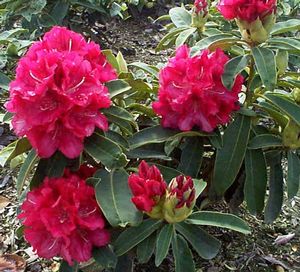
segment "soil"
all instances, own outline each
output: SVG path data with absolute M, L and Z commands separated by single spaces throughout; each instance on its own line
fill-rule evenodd
M 198 271 L 212 272 L 231 271 L 296 271 L 300 271 L 300 194 L 291 201 L 286 200 L 280 217 L 273 225 L 266 225 L 261 219 L 250 216 L 242 206 L 239 212 L 249 224 L 252 230 L 250 236 L 219 229 L 205 228 L 222 241 L 222 249 L 215 259 L 208 261 L 194 257 Z M 138 18 L 121 21 L 116 20 L 109 24 L 96 23 L 88 29 L 92 33 L 91 38 L 100 44 L 103 49 L 110 48 L 116 53 L 121 50 L 127 62 L 140 61 L 150 64 L 165 62 L 170 52 L 155 53 L 155 48 L 164 33 L 161 25 L 156 25 L 145 15 Z M 16 217 L 18 202 L 15 185 L 17 169 L 12 171 L 8 166 L 0 170 L 0 254 L 16 254 L 23 257 L 27 263 L 26 271 L 37 272 L 59 271 L 59 258 L 52 261 L 46 261 L 37 257 L 26 242 L 17 235 L 20 225 Z M 172 257 L 168 257 L 159 268 L 155 267 L 153 259 L 147 264 L 135 266 L 134 271 L 148 272 L 153 271 L 174 271 Z M 7 125 L 1 124 L 0 129 L 0 149 L 16 138 L 9 130 Z M 223 203 L 209 208 L 227 213 L 227 206 Z M 283 237 L 281 244 L 274 243 L 276 238 L 288 234 L 295 234 L 293 238 Z M 1 258 L 0 260 L 0 272 L 1 268 Z

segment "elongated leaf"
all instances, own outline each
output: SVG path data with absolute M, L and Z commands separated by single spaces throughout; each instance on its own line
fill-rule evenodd
M 140 69 L 148 73 L 156 78 L 158 78 L 158 75 L 159 69 L 155 68 L 157 67 L 150 66 L 144 63 L 140 62 L 134 62 L 129 64 L 128 65 L 128 66 L 132 66 Z
M 205 180 L 199 179 L 201 180 L 197 179 L 193 179 L 194 187 L 196 192 L 195 193 L 195 199 L 197 199 L 202 192 L 203 192 L 207 185 L 207 182 L 203 181 Z
M 183 173 L 173 168 L 165 166 L 160 164 L 154 163 L 150 163 L 150 165 L 155 165 L 160 171 L 164 178 L 167 183 L 171 181 L 172 179 L 173 178 L 179 175 L 183 175 Z
M 108 62 L 112 65 L 113 69 L 114 67 L 119 74 L 120 70 L 118 62 L 115 55 L 113 54 L 112 50 L 108 49 L 104 49 L 106 50 L 101 50 L 101 51 L 106 57 L 108 61 Z
M 274 35 L 275 35 L 291 31 L 300 30 L 300 20 L 296 19 L 292 19 L 285 21 L 281 22 L 277 22 L 272 29 L 271 34 Z
M 34 149 L 32 149 L 27 156 L 27 157 L 21 167 L 18 175 L 16 184 L 17 190 L 18 195 L 20 196 L 21 193 L 26 180 L 28 178 L 29 174 L 33 168 L 38 159 L 38 157 Z
M 195 250 L 199 255 L 200 256 L 205 259 L 210 259 L 214 258 L 217 254 L 220 248 L 221 244 L 218 240 L 209 234 L 199 227 L 195 225 L 188 224 L 183 222 L 182 222 L 175 225 L 177 231 L 181 233 L 185 238 L 193 247 Z
M 223 147 L 217 150 L 216 160 L 215 165 L 213 182 L 212 184 L 214 192 L 221 196 L 231 186 L 235 179 L 238 173 L 243 161 L 245 154 L 249 136 L 250 130 L 250 117 L 242 115 L 238 115 L 234 121 L 227 128 L 224 133 L 223 140 Z
M 195 271 L 195 266 L 192 253 L 187 243 L 181 235 L 174 234 L 172 241 L 172 250 L 175 261 L 175 272 L 190 272 Z
M 115 270 L 114 268 L 114 272 L 134 272 L 133 267 L 133 257 L 128 254 L 126 254 L 118 257 L 118 261 Z
M 158 51 L 169 48 L 170 47 L 175 44 L 176 39 L 182 31 L 189 29 L 189 27 L 185 26 L 183 27 L 179 27 L 172 30 L 163 37 L 158 44 L 155 50 Z
M 234 215 L 217 212 L 203 211 L 192 213 L 185 222 L 196 225 L 203 225 L 214 226 L 228 229 L 243 233 L 248 234 L 251 232 L 249 227 L 245 221 Z
M 290 51 L 299 52 L 300 48 L 300 41 L 296 39 L 288 37 L 280 38 L 273 38 L 268 40 L 268 43 L 274 47 L 278 49 L 281 49 Z
M 136 133 L 130 138 L 129 139 L 130 147 L 133 149 L 138 148 L 138 147 L 152 143 L 159 143 L 164 142 L 170 138 L 170 137 L 175 135 L 179 132 L 177 130 L 165 129 L 159 125 L 157 126 L 156 126 L 144 129 Z
M 229 34 L 219 34 L 204 38 L 200 40 L 200 41 L 195 44 L 195 49 L 192 51 L 196 51 L 202 50 L 207 48 L 213 51 L 215 48 L 219 47 L 223 49 L 239 41 L 239 39 Z
M 113 80 L 105 83 L 105 84 L 108 89 L 110 94 L 110 98 L 113 98 L 117 96 L 125 93 L 131 90 L 131 86 L 127 85 L 129 84 L 124 81 L 125 80 L 117 79 L 118 80 Z
M 152 159 L 150 158 L 155 159 L 165 160 L 169 161 L 173 159 L 169 157 L 163 152 L 158 150 L 154 150 L 148 149 L 141 147 L 142 148 L 138 148 L 131 150 L 128 152 L 126 154 L 128 158 L 133 158 L 148 159 L 146 158 Z
M 63 175 L 65 167 L 66 167 L 67 163 L 67 158 L 60 152 L 56 152 L 53 156 L 48 159 L 47 162 L 46 176 L 51 177 L 60 177 Z
M 251 149 L 272 148 L 273 147 L 282 146 L 282 138 L 279 136 L 272 134 L 262 134 L 256 136 L 249 141 L 248 148 Z
M 128 72 L 127 64 L 124 58 L 122 53 L 119 51 L 116 57 L 116 59 L 118 63 L 119 69 L 119 73 L 124 72 L 126 72 L 124 73 Z
M 276 154 L 270 163 L 269 186 L 269 196 L 265 209 L 265 222 L 267 223 L 271 223 L 277 218 L 280 213 L 283 201 L 283 172 L 281 162 L 281 154 L 277 155 Z
M 61 25 L 63 21 L 63 20 L 67 14 L 67 13 L 69 9 L 69 3 L 63 0 L 58 0 L 54 6 L 50 14 L 51 16 L 55 21 L 57 25 Z
M 120 235 L 114 243 L 114 248 L 117 255 L 120 256 L 124 254 L 141 242 L 148 237 L 156 230 L 162 225 L 162 220 L 157 220 L 150 219 L 143 221 L 139 226 L 135 227 L 131 227 L 127 229 L 123 232 Z
M 169 249 L 174 232 L 175 231 L 174 226 L 173 224 L 166 224 L 161 230 L 157 238 L 156 243 L 155 261 L 155 265 L 158 266 L 160 265 L 167 255 L 169 251 Z
M 128 186 L 128 176 L 127 172 L 123 169 L 119 169 L 108 172 L 104 170 L 99 171 L 93 176 L 96 178 L 100 178 L 100 180 L 96 185 L 95 189 L 96 199 L 110 225 L 115 226 L 125 226 L 128 224 L 135 225 L 139 223 L 142 219 L 142 215 L 135 207 L 131 201 L 131 192 Z
M 270 49 L 259 47 L 255 47 L 253 48 L 252 49 L 252 53 L 258 73 L 259 74 L 262 81 L 266 88 L 270 89 L 268 90 L 273 90 L 276 84 L 277 79 L 276 74 L 276 65 L 274 53 Z
M 153 253 L 154 253 L 156 242 L 156 237 L 157 239 L 156 233 L 154 233 L 137 245 L 137 258 L 140 264 L 141 263 L 147 263 L 150 259 Z
M 191 15 L 185 8 L 181 7 L 176 7 L 169 10 L 169 14 L 172 22 L 173 22 L 176 27 L 179 27 L 190 26 L 192 21 Z
M 10 81 L 11 81 L 9 77 L 6 76 L 8 75 L 3 74 L 5 73 L 0 72 L 0 89 L 2 89 L 8 91 L 9 87 L 8 88 Z M 0 68 L 1 66 L 1 61 L 0 63 Z
M 225 87 L 229 90 L 231 90 L 234 84 L 236 76 L 240 73 L 247 67 L 250 57 L 249 55 L 244 55 L 242 56 L 238 56 L 234 58 L 229 60 L 226 64 L 224 70 L 224 72 L 222 76 L 222 81 Z
M 105 136 L 110 139 L 110 140 L 114 142 L 124 149 L 126 150 L 129 149 L 129 144 L 126 138 L 124 137 L 120 134 L 114 131 L 110 130 L 105 132 Z
M 248 210 L 254 215 L 260 214 L 263 211 L 266 191 L 267 181 L 267 171 L 265 159 L 264 155 L 262 150 L 250 150 L 248 149 L 246 153 L 245 159 L 246 177 L 244 188 L 244 192 L 245 198 L 247 205 Z
M 283 112 L 289 116 L 291 118 L 300 126 L 300 106 L 298 105 L 294 102 L 283 95 L 271 93 L 267 94 L 265 94 L 265 97 L 275 105 Z
M 106 166 L 111 169 L 114 168 L 120 168 L 126 165 L 127 164 L 127 160 L 125 155 L 122 151 L 122 150 L 116 143 L 105 137 L 99 134 L 95 133 L 94 134 L 85 140 L 85 151 L 97 161 L 102 163 Z
M 288 195 L 289 199 L 293 198 L 297 193 L 299 189 L 300 179 L 300 160 L 296 153 L 292 152 L 294 151 L 289 151 L 288 154 L 288 170 L 287 183 Z
M 190 28 L 181 32 L 176 39 L 176 47 L 178 47 L 184 44 L 188 39 L 197 29 L 198 28 L 193 27 L 191 28 Z
M 101 267 L 106 268 L 115 268 L 115 267 L 117 263 L 117 257 L 113 251 L 112 250 L 110 246 L 104 246 L 106 247 L 95 248 L 92 253 L 93 257 L 97 263 L 101 265 Z
M 186 142 L 181 154 L 180 163 L 178 167 L 178 170 L 182 172 L 186 175 L 193 177 L 197 177 L 199 171 L 201 166 L 204 149 L 203 146 L 203 142 L 201 138 L 197 137 L 191 137 L 186 139 Z

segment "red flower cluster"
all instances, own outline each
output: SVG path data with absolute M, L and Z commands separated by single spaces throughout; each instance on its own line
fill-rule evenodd
M 162 127 L 178 128 L 183 131 L 188 131 L 197 125 L 202 131 L 210 132 L 214 130 L 217 125 L 227 123 L 230 119 L 230 113 L 239 108 L 238 103 L 238 95 L 241 90 L 243 81 L 243 77 L 238 75 L 231 91 L 227 90 L 222 83 L 221 78 L 224 71 L 224 66 L 229 59 L 221 49 L 217 49 L 215 53 L 211 53 L 207 50 L 202 51 L 200 55 L 189 57 L 189 48 L 184 45 L 177 49 L 176 56 L 170 59 L 168 65 L 160 72 L 160 85 L 158 101 L 153 103 L 153 109 L 157 114 L 162 116 Z
M 25 227 L 24 234 L 26 239 L 33 247 L 39 256 L 46 258 L 51 258 L 55 256 L 60 256 L 66 260 L 71 266 L 74 261 L 81 262 L 88 261 L 91 257 L 92 246 L 100 247 L 109 243 L 110 236 L 109 232 L 104 228 L 105 220 L 96 201 L 95 196 L 94 188 L 86 184 L 85 181 L 76 174 L 66 171 L 65 176 L 61 178 L 46 178 L 41 186 L 28 193 L 26 199 L 21 207 L 22 212 L 19 214 L 18 218 L 22 219 Z
M 195 11 L 197 14 L 201 12 L 203 13 L 203 17 L 204 15 L 205 17 L 208 12 L 208 5 L 207 0 L 195 0 L 194 4 L 195 10 Z
M 139 210 L 146 212 L 151 212 L 153 207 L 160 201 L 161 197 L 165 195 L 166 188 L 167 186 L 159 170 L 156 166 L 150 166 L 144 161 L 142 161 L 139 166 L 138 174 L 131 174 L 128 181 L 130 189 L 131 189 L 134 196 L 132 199 L 132 201 L 136 206 Z
M 41 41 L 36 42 L 32 45 L 27 53 L 20 61 L 17 68 L 16 78 L 10 85 L 10 101 L 5 104 L 8 111 L 14 113 L 12 124 L 17 135 L 22 136 L 26 135 L 33 146 L 41 157 L 49 157 L 58 149 L 69 158 L 78 157 L 83 148 L 83 139 L 91 135 L 96 127 L 106 131 L 108 127 L 107 119 L 98 110 L 102 108 L 108 108 L 111 102 L 107 88 L 103 83 L 116 78 L 116 73 L 101 52 L 100 47 L 93 42 L 86 42 L 83 36 L 62 27 L 53 27 L 44 37 Z
M 225 18 L 229 20 L 234 19 L 238 19 L 246 21 L 250 23 L 256 20 L 257 18 L 262 19 L 266 16 L 276 11 L 276 0 L 220 0 L 218 5 L 218 9 Z

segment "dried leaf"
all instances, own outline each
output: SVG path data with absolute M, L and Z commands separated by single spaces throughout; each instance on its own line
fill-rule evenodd
M 26 261 L 21 257 L 15 254 L 6 254 L 1 256 L 0 257 L 0 271 L 13 272 L 24 272 L 26 267 Z
M 10 200 L 5 197 L 1 196 L 0 197 L 0 211 L 6 207 L 10 202 Z
M 281 235 L 276 238 L 274 242 L 274 244 L 278 245 L 282 245 L 288 243 L 295 235 L 295 233 L 291 233 L 286 235 Z
M 264 259 L 272 264 L 281 266 L 282 267 L 288 270 L 290 270 L 290 267 L 283 262 L 269 255 L 267 256 L 263 256 L 263 260 Z

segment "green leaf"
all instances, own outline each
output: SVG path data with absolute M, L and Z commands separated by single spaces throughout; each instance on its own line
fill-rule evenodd
M 132 194 L 128 186 L 128 176 L 127 172 L 123 169 L 108 171 L 103 170 L 97 171 L 94 177 L 96 178 L 100 178 L 100 181 L 96 184 L 95 189 L 96 199 L 107 220 L 113 227 L 120 226 L 124 227 L 128 224 L 135 225 L 139 223 L 142 219 L 142 215 L 135 207 L 131 201 Z
M 181 7 L 176 7 L 169 10 L 169 13 L 171 21 L 173 22 L 176 27 L 180 27 L 189 26 L 191 25 L 192 19 L 191 15 L 185 8 Z
M 172 250 L 175 261 L 175 272 L 191 272 L 195 271 L 195 266 L 192 253 L 187 243 L 181 235 L 179 235 L 175 234 L 174 236 L 173 234 L 172 245 Z
M 298 189 L 299 191 L 300 177 L 300 160 L 296 153 L 295 154 L 292 150 L 288 151 L 288 165 L 287 184 L 288 198 L 290 199 L 297 195 Z
M 85 151 L 99 163 L 100 162 L 110 169 L 116 168 L 120 168 L 126 165 L 127 163 L 127 159 L 125 155 L 119 145 L 107 138 L 99 134 L 95 133 L 93 135 L 85 139 L 85 146 L 84 144 Z
M 61 25 L 63 21 L 63 20 L 67 14 L 69 9 L 69 4 L 67 1 L 63 0 L 58 0 L 52 10 L 50 14 L 52 18 L 56 21 L 56 24 Z
M 285 95 L 277 94 L 273 93 L 269 93 L 264 95 L 267 99 L 268 100 L 278 107 L 282 112 L 286 114 L 297 123 L 298 126 L 300 126 L 300 106 L 295 103 L 295 102 L 291 100 Z
M 186 221 L 188 223 L 196 225 L 204 225 L 225 228 L 246 234 L 248 234 L 251 232 L 249 227 L 245 221 L 234 215 L 230 214 L 226 214 L 218 212 L 203 211 L 199 211 L 191 214 Z
M 183 175 L 183 173 L 173 168 L 165 166 L 155 163 L 148 163 L 151 165 L 155 165 L 159 169 L 165 180 L 168 183 L 175 177 L 179 175 Z
M 107 49 L 103 50 L 100 51 L 106 56 L 106 57 L 108 61 L 112 66 L 112 67 L 116 69 L 118 73 L 120 72 L 120 68 L 117 60 L 115 56 L 112 51 L 113 50 Z
M 115 268 L 117 263 L 117 257 L 113 251 L 110 246 L 104 246 L 106 247 L 95 248 L 92 253 L 93 257 L 97 263 L 101 265 L 101 267 L 106 268 Z
M 26 180 L 38 159 L 38 157 L 34 149 L 32 149 L 27 156 L 24 162 L 21 167 L 18 175 L 16 184 L 18 197 L 19 196 L 20 196 L 24 185 Z
M 262 150 L 249 150 L 249 148 L 246 152 L 245 161 L 246 174 L 246 178 L 244 188 L 244 194 L 247 205 L 247 207 L 251 214 L 255 215 L 259 214 L 263 211 L 264 205 L 265 197 L 267 182 L 267 171 L 265 158 Z
M 47 160 L 47 164 L 46 175 L 49 177 L 60 177 L 63 175 L 65 167 L 67 166 L 67 159 L 62 153 L 58 151 L 52 156 L 48 159 Z
M 164 142 L 170 138 L 172 136 L 173 136 L 179 132 L 176 130 L 166 129 L 158 125 L 159 126 L 150 127 L 142 130 L 136 133 L 130 138 L 129 139 L 130 147 L 133 149 L 152 143 L 160 143 Z
M 187 40 L 197 29 L 198 28 L 193 27 L 191 28 L 190 28 L 181 32 L 176 39 L 176 47 L 178 47 L 184 44 Z
M 141 242 L 148 237 L 162 225 L 162 220 L 157 220 L 150 219 L 143 221 L 139 226 L 135 227 L 131 227 L 127 229 L 123 232 L 120 235 L 114 243 L 114 245 L 115 253 L 119 256 L 123 255 L 124 254 Z
M 133 257 L 128 254 L 124 255 L 123 255 L 119 257 L 118 256 L 118 260 L 115 270 L 114 268 L 114 272 L 134 272 L 133 267 Z
M 137 258 L 139 263 L 147 263 L 150 259 L 153 253 L 154 253 L 156 242 L 156 237 L 157 239 L 156 233 L 154 233 L 140 243 L 138 244 L 137 249 Z
M 281 22 L 277 22 L 273 27 L 271 33 L 273 35 L 284 33 L 286 32 L 300 30 L 300 20 L 296 19 L 292 19 L 285 21 Z
M 126 138 L 124 137 L 120 134 L 114 131 L 110 130 L 105 132 L 105 137 L 106 137 L 117 144 L 124 149 L 127 150 L 129 149 L 129 144 Z
M 272 46 L 270 47 L 274 47 L 277 49 L 281 49 L 291 51 L 298 53 L 300 49 L 300 41 L 296 39 L 288 37 L 284 37 L 286 38 L 273 38 L 268 40 L 268 43 Z
M 199 227 L 195 225 L 188 224 L 183 222 L 176 224 L 175 225 L 176 230 L 182 234 L 188 242 L 192 245 L 195 250 L 199 255 L 200 256 L 205 259 L 211 259 L 215 257 L 219 251 L 221 244 L 218 240 Z
M 219 34 L 201 39 L 200 41 L 196 43 L 193 49 L 193 51 L 195 51 L 199 52 L 200 50 L 207 49 L 214 51 L 217 47 L 224 49 L 231 46 L 231 45 L 236 43 L 239 39 L 229 34 Z
M 138 159 L 136 158 L 143 159 L 148 159 L 146 158 L 153 159 L 165 160 L 169 161 L 173 159 L 169 157 L 163 152 L 158 150 L 148 149 L 142 147 L 140 148 L 133 149 L 126 153 L 126 156 L 131 159 Z
M 2 89 L 8 91 L 9 87 L 8 87 L 11 80 L 10 79 L 8 76 L 1 72 L 0 73 L 0 89 Z
M 129 84 L 124 81 L 125 80 L 117 79 L 118 80 L 114 80 L 106 82 L 105 84 L 109 91 L 111 99 L 115 97 L 125 93 L 131 90 L 131 86 L 127 85 Z
M 155 263 L 155 265 L 158 267 L 160 265 L 167 255 L 169 251 L 169 249 L 174 232 L 174 225 L 172 224 L 166 224 L 160 231 L 156 241 Z
M 123 72 L 127 73 L 125 72 L 128 72 L 128 70 L 126 62 L 124 59 L 124 58 L 121 52 L 119 51 L 116 57 L 116 59 L 118 63 L 119 69 L 119 73 Z
M 243 162 L 249 137 L 250 129 L 251 118 L 247 116 L 242 115 L 238 115 L 234 121 L 227 128 L 224 133 L 223 140 L 223 147 L 217 150 L 215 165 L 213 183 L 212 181 L 212 186 L 215 192 L 220 196 L 224 194 L 227 189 L 231 186 L 235 179 L 238 173 Z
M 25 137 L 11 143 L 7 146 L 3 148 L 0 152 L 0 164 L 3 168 L 6 163 L 22 153 L 26 152 L 31 149 L 31 146 L 27 138 Z
M 195 199 L 197 199 L 202 192 L 203 192 L 207 185 L 207 182 L 203 181 L 205 180 L 199 179 L 201 180 L 197 179 L 193 179 L 194 187 L 196 192 L 195 195 Z
M 273 90 L 275 86 L 277 81 L 276 68 L 276 63 L 274 54 L 272 50 L 265 48 L 259 47 L 256 47 L 252 48 L 252 53 L 258 73 L 260 76 L 262 81 L 266 88 L 270 89 L 268 90 Z
M 282 140 L 280 136 L 272 134 L 261 134 L 254 137 L 249 141 L 248 148 L 251 149 L 272 148 L 275 147 L 282 146 Z
M 135 62 L 131 63 L 127 66 L 132 66 L 140 69 L 148 73 L 154 77 L 154 78 L 158 78 L 158 75 L 159 69 L 153 66 L 151 66 L 141 62 Z
M 225 87 L 229 90 L 231 90 L 233 86 L 237 75 L 239 74 L 247 67 L 250 57 L 249 55 L 244 55 L 242 56 L 238 56 L 229 60 L 226 64 L 224 70 L 224 72 L 222 76 L 222 81 Z
M 281 154 L 276 154 L 272 159 L 269 166 L 270 166 L 269 183 L 269 196 L 265 209 L 265 222 L 268 223 L 272 223 L 278 216 L 280 214 L 283 201 L 283 172 L 281 162 Z
M 177 169 L 186 175 L 193 177 L 197 177 L 198 174 L 200 170 L 204 151 L 203 142 L 202 138 L 196 137 L 185 138 L 185 144 L 181 154 L 180 162 Z
M 185 26 L 183 27 L 175 28 L 173 29 L 162 38 L 158 44 L 155 50 L 158 51 L 169 48 L 175 44 L 176 39 L 180 33 L 190 28 Z

